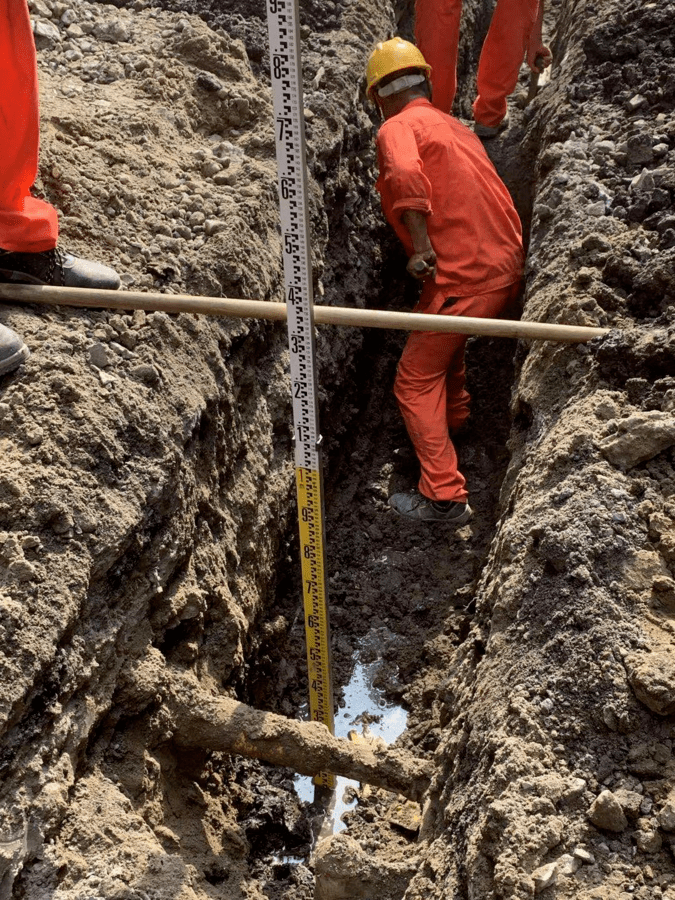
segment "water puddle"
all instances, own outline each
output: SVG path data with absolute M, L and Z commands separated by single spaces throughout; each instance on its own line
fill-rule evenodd
M 335 733 L 337 737 L 348 738 L 350 732 L 356 732 L 367 738 L 380 737 L 389 745 L 406 729 L 407 714 L 401 707 L 387 701 L 383 692 L 372 685 L 382 663 L 380 659 L 366 663 L 357 659 L 351 679 L 344 689 L 344 707 L 338 710 L 335 719 Z M 342 831 L 346 827 L 341 817 L 355 805 L 358 782 L 338 776 L 336 788 L 326 807 L 319 838 Z M 315 787 L 311 778 L 298 775 L 294 780 L 296 791 L 301 800 L 310 804 L 315 801 Z

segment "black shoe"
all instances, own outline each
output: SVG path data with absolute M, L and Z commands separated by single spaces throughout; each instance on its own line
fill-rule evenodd
M 473 515 L 472 511 L 468 504 L 450 501 L 435 501 L 422 495 L 418 490 L 407 493 L 395 493 L 389 499 L 389 504 L 395 512 L 405 517 L 421 521 L 443 522 L 457 526 L 465 525 Z
M 7 374 L 15 369 L 29 357 L 29 350 L 18 335 L 12 329 L 0 324 L 0 375 Z
M 117 273 L 111 268 L 102 264 L 79 258 L 56 248 L 51 250 L 35 253 L 23 253 L 0 250 L 0 281 L 16 283 L 22 283 L 57 286 L 117 290 L 120 286 L 120 279 Z
M 509 122 L 508 111 L 505 116 L 497 126 L 491 127 L 478 122 L 474 122 L 474 133 L 480 138 L 484 140 L 496 137 L 498 135 L 508 128 Z

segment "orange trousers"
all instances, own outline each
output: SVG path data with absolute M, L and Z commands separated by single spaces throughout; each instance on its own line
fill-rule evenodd
M 481 52 L 477 77 L 478 95 L 473 107 L 475 121 L 494 128 L 503 120 L 507 109 L 506 98 L 515 88 L 531 32 L 537 16 L 539 0 L 497 0 L 490 27 Z M 415 37 L 417 45 L 432 69 L 433 104 L 446 114 L 451 112 L 457 85 L 457 60 L 462 0 L 416 0 L 416 14 Z
M 26 0 L 0 0 L 0 249 L 22 252 L 38 252 L 55 247 L 58 236 L 58 218 L 56 210 L 44 201 L 31 196 L 30 189 L 37 175 L 39 140 L 39 109 L 36 53 Z
M 458 428 L 468 419 L 470 398 L 465 388 L 465 367 L 464 358 L 467 335 L 417 332 L 410 335 L 398 365 L 394 393 L 421 466 L 421 475 L 418 486 L 420 493 L 434 500 L 466 502 L 468 496 L 463 475 L 459 472 L 457 454 L 448 432 Z M 517 297 L 521 286 L 519 282 L 485 294 L 449 299 L 439 311 L 440 315 L 494 318 L 500 316 Z M 429 308 L 440 289 L 432 282 L 425 286 L 415 313 Z

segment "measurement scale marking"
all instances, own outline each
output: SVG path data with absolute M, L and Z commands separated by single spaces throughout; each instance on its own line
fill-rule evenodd
M 324 724 L 334 733 L 327 590 L 325 564 L 325 548 L 320 441 L 317 404 L 311 262 L 307 197 L 301 62 L 299 48 L 299 24 L 297 0 L 267 0 L 267 8 L 280 204 L 281 232 L 289 343 L 302 578 L 311 718 Z M 336 782 L 332 775 L 323 772 L 314 782 L 332 788 Z

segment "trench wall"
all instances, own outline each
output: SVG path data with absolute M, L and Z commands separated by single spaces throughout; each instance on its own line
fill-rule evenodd
M 246 678 L 246 657 L 256 646 L 252 630 L 272 597 L 282 566 L 296 564 L 284 550 L 294 498 L 286 330 L 269 324 L 214 322 L 186 315 L 92 313 L 4 307 L 2 319 L 23 335 L 32 352 L 26 366 L 3 381 L 0 396 L 0 605 L 2 613 L 0 699 L 0 897 L 126 897 L 132 881 L 138 896 L 202 897 L 230 879 L 232 896 L 243 897 L 248 843 L 237 823 L 238 806 L 204 758 L 175 755 L 170 749 L 171 723 L 152 717 L 152 698 L 131 693 L 124 672 L 130 661 L 158 651 L 174 665 L 196 671 L 205 686 L 218 691 Z M 62 243 L 80 254 L 109 261 L 123 273 L 124 286 L 279 300 L 281 270 L 270 90 L 264 72 L 265 23 L 242 7 L 207 24 L 184 7 L 176 13 L 139 3 L 127 8 L 76 2 L 70 7 L 48 0 L 32 6 L 38 29 L 42 107 L 42 164 L 37 188 L 61 210 Z M 311 210 L 317 302 L 363 305 L 376 288 L 379 250 L 358 237 L 378 227 L 371 191 L 371 127 L 359 94 L 363 62 L 376 36 L 391 29 L 390 13 L 376 4 L 355 2 L 319 23 L 310 3 L 304 11 L 306 114 L 311 170 Z M 317 336 L 322 414 L 338 416 L 351 397 L 345 383 L 362 335 L 346 331 Z M 337 438 L 328 438 L 328 460 L 337 449 Z
M 511 135 L 513 155 L 532 140 L 536 145 L 536 192 L 528 263 L 524 318 L 614 327 L 610 336 L 587 346 L 541 344 L 518 348 L 519 370 L 512 401 L 511 463 L 502 490 L 502 514 L 479 588 L 474 625 L 451 666 L 439 706 L 445 736 L 435 755 L 440 768 L 421 835 L 424 862 L 405 893 L 405 898 L 596 898 L 673 896 L 674 681 L 673 564 L 674 518 L 673 395 L 675 368 L 672 305 L 675 294 L 673 235 L 673 88 L 666 6 L 570 2 L 559 4 L 553 79 L 527 111 L 521 130 Z

